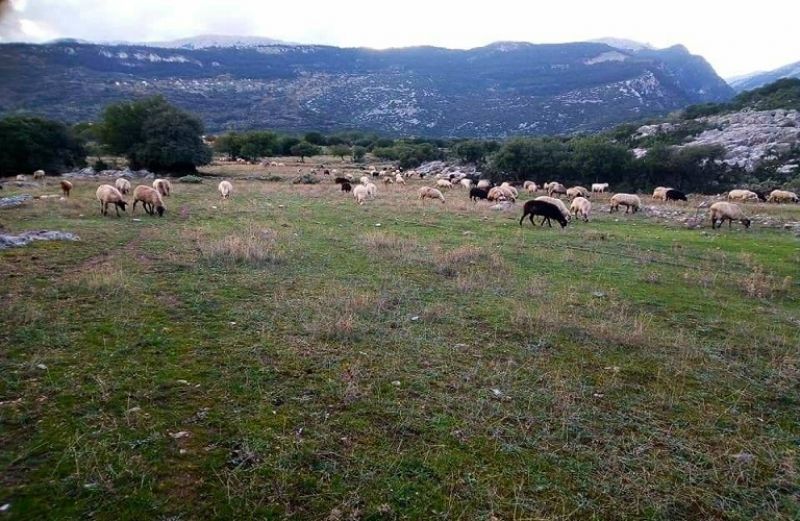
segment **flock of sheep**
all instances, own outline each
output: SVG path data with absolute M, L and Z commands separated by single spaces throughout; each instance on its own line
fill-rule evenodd
M 541 185 L 529 180 L 521 184 L 521 189 L 532 195 L 544 190 L 548 195 L 539 195 L 524 204 L 520 225 L 527 216 L 534 225 L 534 216 L 542 217 L 540 227 L 554 219 L 564 228 L 573 217 L 588 222 L 592 211 L 591 195 L 605 193 L 609 188 L 609 183 L 593 183 L 590 191 L 581 186 L 566 187 L 561 183 L 553 181 Z M 417 190 L 418 197 L 423 203 L 427 198 L 445 203 L 444 192 L 458 186 L 469 190 L 469 198 L 474 201 L 509 202 L 514 203 L 519 197 L 518 185 L 507 182 L 497 185 L 485 179 L 460 173 L 435 174 L 435 186 L 423 186 Z M 710 206 L 712 228 L 720 227 L 727 219 L 730 228 L 733 221 L 739 221 L 747 228 L 752 223 L 737 203 L 757 202 L 800 203 L 797 193 L 775 189 L 768 195 L 742 189 L 735 189 L 726 194 L 727 201 L 717 201 Z M 371 166 L 367 175 L 362 175 L 356 184 L 354 176 L 349 173 L 339 177 L 337 170 L 329 171 L 323 167 L 325 175 L 334 175 L 334 182 L 340 185 L 343 192 L 351 193 L 356 203 L 362 205 L 377 196 L 378 188 L 372 179 L 380 179 L 386 185 L 392 184 L 405 185 L 408 178 L 417 174 L 422 180 L 426 177 L 425 173 L 378 170 Z M 160 178 L 153 181 L 152 186 L 138 185 L 132 192 L 134 213 L 138 202 L 149 215 L 163 216 L 166 209 L 163 198 L 171 196 L 172 186 L 169 180 Z M 109 205 L 113 205 L 118 217 L 120 208 L 124 213 L 128 204 L 124 196 L 131 194 L 131 182 L 120 176 L 113 185 L 103 184 L 95 191 L 102 215 L 108 215 Z M 638 212 L 642 205 L 640 197 L 634 194 L 614 193 L 610 199 L 610 213 L 617 212 L 624 206 L 626 214 Z M 653 201 L 687 201 L 686 194 L 671 187 L 657 187 L 652 194 Z M 223 201 L 233 195 L 233 184 L 224 179 L 218 185 L 218 191 Z M 63 195 L 68 197 L 73 186 L 69 180 L 60 180 Z M 33 179 L 44 179 L 45 171 L 37 170 L 33 175 Z M 561 194 L 571 201 L 568 208 L 560 198 Z
M 552 227 L 551 220 L 555 220 L 564 228 L 573 217 L 588 222 L 592 211 L 591 193 L 605 193 L 609 188 L 609 183 L 593 183 L 590 190 L 581 186 L 565 187 L 562 183 L 551 181 L 540 186 L 529 180 L 522 183 L 522 189 L 532 195 L 542 190 L 548 193 L 525 203 L 520 223 L 528 216 L 532 224 L 535 216 L 542 216 L 541 227 L 545 222 Z M 519 198 L 519 191 L 512 183 L 506 182 L 496 186 L 489 180 L 475 178 L 462 173 L 436 174 L 435 186 L 423 186 L 418 191 L 419 200 L 432 199 L 445 203 L 444 191 L 457 187 L 469 188 L 469 196 L 472 201 L 485 200 L 496 202 L 509 201 L 513 203 Z M 778 203 L 799 202 L 796 193 L 776 189 L 767 196 L 747 190 L 732 190 L 727 195 L 728 201 L 715 202 L 709 207 L 713 228 L 719 227 L 726 219 L 731 227 L 732 221 L 739 221 L 746 227 L 750 227 L 751 221 L 734 201 L 749 202 L 765 201 Z M 406 172 L 378 170 L 372 167 L 369 175 L 361 176 L 357 185 L 353 187 L 355 180 L 352 174 L 334 178 L 343 191 L 351 192 L 356 202 L 360 205 L 377 196 L 377 187 L 372 178 L 382 179 L 385 184 L 405 184 L 405 178 L 417 175 L 424 179 L 425 175 L 410 171 Z M 614 213 L 624 206 L 626 214 L 638 212 L 642 205 L 641 198 L 635 194 L 615 193 L 610 199 L 609 212 Z M 688 201 L 686 194 L 673 188 L 659 186 L 652 192 L 653 201 Z M 571 200 L 569 208 L 558 198 L 560 194 Z

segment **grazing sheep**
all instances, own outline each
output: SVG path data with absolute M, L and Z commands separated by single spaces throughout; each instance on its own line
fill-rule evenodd
M 126 179 L 121 177 L 116 179 L 115 183 L 115 187 L 123 194 L 128 194 L 131 189 L 131 183 Z
M 35 180 L 44 179 L 45 175 L 45 171 L 40 169 L 41 170 L 36 170 L 33 174 L 33 179 Z
M 475 187 L 470 189 L 469 196 L 470 200 L 476 202 L 480 199 L 484 199 L 484 200 L 488 198 L 488 191 L 482 188 Z
M 482 179 L 477 182 L 477 188 L 486 189 L 488 189 L 492 187 L 492 182 L 488 180 L 484 179 Z
M 355 182 L 354 181 L 354 177 L 352 174 L 349 173 L 344 175 L 344 177 L 351 183 Z
M 437 181 L 436 186 L 443 189 L 448 189 L 452 188 L 452 183 L 448 180 L 444 179 L 440 179 L 438 180 Z
M 679 201 L 677 200 L 687 201 L 687 197 L 683 192 L 673 189 L 668 189 L 665 194 L 665 201 Z
M 659 186 L 654 189 L 652 196 L 652 200 L 659 200 L 666 201 L 666 195 L 667 191 L 673 188 Z
M 719 225 L 717 228 L 721 227 L 726 218 L 729 222 L 729 229 L 731 226 L 733 220 L 738 220 L 747 228 L 749 228 L 751 224 L 751 220 L 746 217 L 739 206 L 733 203 L 727 202 L 716 202 L 710 206 L 710 213 L 712 224 L 712 229 L 714 229 L 717 221 L 719 221 Z
M 218 190 L 223 200 L 228 199 L 233 192 L 233 187 L 231 183 L 226 180 L 222 180 L 218 186 Z
M 535 226 L 534 216 L 539 215 L 543 217 L 540 227 L 542 226 L 546 220 L 549 227 L 552 227 L 550 219 L 554 219 L 558 221 L 562 228 L 567 227 L 567 220 L 564 216 L 559 208 L 555 205 L 546 201 L 534 200 L 529 200 L 524 203 L 522 216 L 519 222 L 521 227 L 525 217 L 529 216 L 531 224 Z
M 570 210 L 575 217 L 576 218 L 581 217 L 584 221 L 588 223 L 590 215 L 592 206 L 590 201 L 587 199 L 581 196 L 574 198 L 570 206 Z
M 639 197 L 632 194 L 620 193 L 613 195 L 611 199 L 610 212 L 619 211 L 619 206 L 626 206 L 626 214 L 630 212 L 635 214 L 641 206 L 641 201 Z
M 538 188 L 535 182 L 531 181 L 527 180 L 529 181 L 525 181 L 523 185 L 523 189 L 529 193 L 535 193 L 538 189 Z
M 609 187 L 609 183 L 593 183 L 591 186 L 591 191 L 595 193 L 604 193 Z
M 566 193 L 567 197 L 572 198 L 581 197 L 588 198 L 590 197 L 590 193 L 585 187 L 579 186 L 575 186 L 567 189 Z
M 394 181 L 392 177 L 388 177 L 388 176 L 383 178 L 383 181 L 385 185 L 392 184 Z
M 21 174 L 17 175 L 16 174 L 15 180 L 18 181 L 24 181 L 26 180 L 26 176 Z
M 555 194 L 566 194 L 567 191 L 563 184 L 556 182 L 549 182 L 547 188 L 548 194 L 551 198 Z
M 172 187 L 170 182 L 165 179 L 155 179 L 152 185 L 154 189 L 158 190 L 161 195 L 166 197 L 170 196 L 170 192 Z
M 121 193 L 113 186 L 105 184 L 99 187 L 96 191 L 96 198 L 100 203 L 102 215 L 107 215 L 108 213 L 107 209 L 109 204 L 114 204 L 117 216 L 119 217 L 119 209 L 126 211 L 127 202 L 124 199 Z
M 157 211 L 159 217 L 163 216 L 165 209 L 161 194 L 157 189 L 144 185 L 138 185 L 133 192 L 133 200 L 132 214 L 134 213 L 137 203 L 141 202 L 144 209 L 149 215 L 154 216 Z
M 459 182 L 460 185 L 469 190 L 472 186 L 472 180 L 467 178 L 463 179 L 462 178 Z
M 370 177 L 366 176 L 362 176 L 360 179 L 360 182 L 362 185 L 366 185 L 370 183 L 371 182 Z
M 796 203 L 798 202 L 798 195 L 793 192 L 781 190 L 773 190 L 769 195 L 767 199 L 768 202 L 785 203 L 791 202 Z
M 377 193 L 377 186 L 374 184 L 370 182 L 365 185 L 366 186 L 369 197 L 373 199 L 376 197 Z
M 439 199 L 443 203 L 445 203 L 445 199 L 441 191 L 431 187 L 423 187 L 418 190 L 419 198 L 423 203 L 426 198 L 431 199 Z
M 501 188 L 505 188 L 506 189 L 512 193 L 515 200 L 518 198 L 518 190 L 508 182 L 503 182 L 500 186 Z
M 749 190 L 741 189 L 735 189 L 728 192 L 727 198 L 729 201 L 752 202 L 758 202 L 759 198 L 757 193 Z
M 499 201 L 510 200 L 512 203 L 516 201 L 516 197 L 513 191 L 508 187 L 500 186 L 491 188 L 488 192 L 487 197 L 488 201 Z
M 551 204 L 557 207 L 560 211 L 563 217 L 568 221 L 572 218 L 569 209 L 565 205 L 560 199 L 547 196 L 539 196 L 533 200 L 546 202 Z
M 352 190 L 352 186 L 349 182 L 345 181 L 346 182 L 341 183 L 341 191 L 344 192 L 349 192 Z
M 369 191 L 366 185 L 362 184 L 353 188 L 352 193 L 353 197 L 359 205 L 363 205 L 366 201 L 369 195 Z
M 405 180 L 402 174 L 402 173 L 396 173 L 395 176 L 395 183 L 400 184 L 405 184 Z
M 343 177 L 335 177 L 334 179 L 334 183 L 336 184 L 340 184 L 347 183 L 350 181 L 347 178 Z
M 73 188 L 73 184 L 70 181 L 66 180 L 60 180 L 60 185 L 62 192 L 64 196 L 69 197 L 71 189 Z

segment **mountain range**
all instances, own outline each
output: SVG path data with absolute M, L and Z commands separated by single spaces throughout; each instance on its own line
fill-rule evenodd
M 727 79 L 727 82 L 738 92 L 755 89 L 783 78 L 800 78 L 800 62 L 796 62 L 770 71 L 762 71 Z
M 421 47 L 382 50 L 294 44 L 251 38 L 210 36 L 157 44 L 94 44 L 68 40 L 45 44 L 0 44 L 0 114 L 35 113 L 72 122 L 96 119 L 104 106 L 112 102 L 161 93 L 172 102 L 201 116 L 209 131 L 262 128 L 287 131 L 360 129 L 395 135 L 503 137 L 510 135 L 534 135 L 595 131 L 623 122 L 663 114 L 696 103 L 726 101 L 735 93 L 702 57 L 690 54 L 682 45 L 657 50 L 645 45 L 613 41 L 538 45 L 519 42 L 502 42 L 467 50 Z

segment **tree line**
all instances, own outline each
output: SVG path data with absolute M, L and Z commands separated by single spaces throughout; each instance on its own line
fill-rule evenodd
M 133 169 L 144 168 L 158 172 L 188 172 L 209 163 L 214 152 L 220 155 L 254 161 L 269 157 L 294 156 L 302 159 L 325 154 L 360 163 L 369 154 L 378 159 L 394 161 L 403 169 L 414 168 L 427 161 L 446 160 L 475 165 L 484 175 L 497 181 L 530 179 L 540 182 L 558 180 L 564 183 L 588 185 L 594 182 L 609 182 L 618 190 L 647 190 L 656 185 L 668 185 L 692 192 L 717 192 L 744 185 L 755 188 L 800 187 L 800 176 L 790 173 L 780 174 L 768 164 L 754 172 L 746 172 L 723 163 L 725 152 L 721 147 L 677 147 L 686 137 L 704 131 L 703 123 L 688 119 L 672 132 L 643 138 L 635 137 L 636 125 L 628 124 L 595 135 L 513 138 L 502 141 L 485 139 L 391 138 L 368 132 L 351 131 L 328 134 L 310 132 L 299 135 L 268 131 L 233 132 L 204 137 L 202 121 L 170 104 L 161 95 L 135 101 L 118 103 L 108 106 L 97 123 L 83 123 L 71 126 L 35 117 L 11 116 L 0 121 L 0 175 L 6 176 L 40 169 L 56 172 L 84 165 L 87 153 L 125 156 Z M 746 97 L 769 101 L 791 99 L 799 92 L 800 81 L 780 81 L 778 90 L 773 86 L 749 93 Z M 630 149 L 646 147 L 646 155 L 637 158 Z M 703 106 L 686 108 L 691 113 L 704 112 Z M 790 152 L 800 158 L 800 149 Z

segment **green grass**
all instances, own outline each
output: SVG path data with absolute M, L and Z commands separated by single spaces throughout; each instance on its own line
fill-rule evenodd
M 235 181 L 257 169 L 214 171 L 235 180 L 234 199 L 220 205 L 214 182 L 176 184 L 164 218 L 100 217 L 93 198 L 97 182 L 78 181 L 70 201 L 35 200 L 20 208 L 0 210 L 0 223 L 10 232 L 51 228 L 78 233 L 82 242 L 46 243 L 0 252 L 0 503 L 9 503 L 8 519 L 797 519 L 800 515 L 798 457 L 800 390 L 800 242 L 790 231 L 759 227 L 692 230 L 636 217 L 596 213 L 593 222 L 552 229 L 518 225 L 519 211 L 499 214 L 453 190 L 445 203 L 419 203 L 414 196 L 419 183 L 379 188 L 380 197 L 360 208 L 327 179 L 315 186 L 291 184 L 295 164 L 281 182 Z M 759 209 L 798 220 L 800 208 Z

